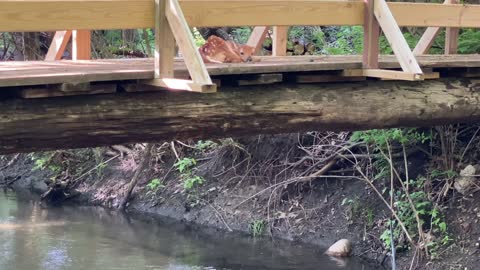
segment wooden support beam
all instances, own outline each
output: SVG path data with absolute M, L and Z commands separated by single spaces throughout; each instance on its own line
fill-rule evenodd
M 363 68 L 373 69 L 377 69 L 379 66 L 378 60 L 379 54 L 379 43 L 380 27 L 374 13 L 374 0 L 364 0 L 366 1 L 364 21 L 364 39 L 363 64 Z
M 428 27 L 423 34 L 421 38 L 414 49 L 413 52 L 414 55 L 418 55 L 427 54 L 429 49 L 431 48 L 436 37 L 442 28 L 438 27 Z
M 458 46 L 459 28 L 446 27 L 445 38 L 445 53 L 446 55 L 455 54 L 457 53 Z M 452 4 L 458 4 L 458 0 L 446 0 L 447 3 Z
M 174 78 L 174 68 L 175 46 L 175 42 L 173 34 L 169 24 L 166 17 L 166 4 L 167 0 L 155 0 L 155 44 L 154 65 L 155 63 L 154 71 L 154 75 L 155 79 L 166 78 Z
M 272 46 L 272 56 L 286 56 L 287 49 L 288 35 L 288 31 L 289 27 L 285 26 L 275 26 L 273 27 Z
M 193 36 L 183 14 L 182 10 L 179 4 L 178 0 L 166 0 L 166 16 L 171 29 L 174 29 L 173 34 L 182 53 L 188 70 L 192 80 L 195 84 L 204 85 L 211 85 L 213 91 L 215 88 L 209 75 L 205 65 L 197 48 L 194 41 Z
M 380 25 L 402 68 L 402 70 L 408 73 L 418 74 L 422 74 L 422 71 L 415 57 L 410 49 L 408 44 L 405 39 L 390 10 L 385 0 L 374 0 L 374 13 Z
M 287 76 L 291 79 L 290 80 L 296 83 L 315 83 L 338 82 L 362 81 L 366 80 L 366 78 L 367 77 L 363 76 L 363 72 L 360 76 L 351 76 L 347 77 L 342 75 L 343 74 L 323 74 L 319 73 L 321 74 L 307 74 L 289 75 Z
M 239 79 L 236 84 L 240 86 L 257 85 L 264 85 L 269 84 L 278 83 L 283 81 L 283 74 L 279 73 L 273 73 L 271 74 L 259 74 L 247 75 L 246 78 Z
M 232 88 L 209 95 L 190 93 L 172 93 L 165 91 L 146 93 L 128 93 L 108 95 L 67 97 L 36 100 L 0 100 L 0 154 L 10 153 L 143 142 L 151 142 L 178 139 L 199 139 L 274 133 L 301 132 L 316 130 L 361 130 L 377 128 L 428 126 L 480 121 L 480 92 L 471 90 L 478 82 L 466 80 L 437 80 L 416 82 L 380 81 L 367 81 L 354 87 L 350 84 L 290 85 L 267 85 Z
M 217 88 L 215 84 L 211 83 L 212 84 L 200 84 L 190 80 L 179 79 L 167 78 L 158 78 L 160 79 L 146 80 L 142 80 L 141 83 L 147 85 L 160 87 L 172 90 L 181 90 L 194 92 L 207 93 L 211 93 L 216 92 Z
M 259 51 L 261 51 L 264 42 L 269 29 L 269 27 L 265 26 L 255 26 L 253 30 L 246 44 L 246 45 L 250 46 L 254 48 L 254 54 L 258 54 Z
M 76 61 L 77 60 L 90 60 L 91 58 L 91 34 L 90 30 L 73 30 L 72 33 L 72 60 Z
M 72 35 L 72 31 L 71 30 L 68 30 L 64 31 L 56 31 L 48 50 L 48 51 L 45 57 L 45 61 L 50 61 L 61 60 L 67 45 Z
M 416 81 L 425 79 L 423 74 L 421 74 L 408 72 L 391 70 L 379 69 L 353 69 L 349 70 L 344 70 L 343 75 L 347 77 L 357 77 L 362 76 L 378 78 L 384 79 L 395 80 Z
M 82 89 L 78 91 L 62 91 L 61 87 L 53 86 L 55 87 L 45 87 L 43 88 L 40 86 L 36 88 L 26 88 L 19 91 L 19 95 L 23 98 L 30 99 L 41 98 L 54 97 L 71 96 L 88 95 L 92 95 L 112 93 L 116 93 L 116 84 L 112 83 L 101 83 L 103 84 L 89 85 L 88 89 Z

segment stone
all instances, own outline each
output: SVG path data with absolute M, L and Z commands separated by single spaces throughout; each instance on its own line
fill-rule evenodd
M 468 165 L 460 172 L 460 176 L 456 178 L 454 184 L 454 188 L 460 193 L 464 195 L 468 193 L 475 185 L 474 183 L 476 170 L 474 166 L 470 165 Z
M 325 253 L 326 255 L 338 257 L 346 257 L 350 256 L 352 250 L 352 246 L 350 241 L 347 239 L 341 239 L 336 242 L 331 246 L 328 249 Z

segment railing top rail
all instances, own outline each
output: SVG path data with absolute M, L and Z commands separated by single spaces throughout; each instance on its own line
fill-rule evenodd
M 180 0 L 180 4 L 189 26 L 194 27 L 233 26 L 281 25 L 363 25 L 365 4 L 361 1 L 327 0 Z M 15 31 L 50 31 L 70 29 L 119 29 L 150 28 L 154 26 L 154 0 L 0 0 L 0 31 L 4 32 Z M 399 26 L 411 26 L 480 27 L 480 5 L 438 4 L 393 2 L 388 4 Z

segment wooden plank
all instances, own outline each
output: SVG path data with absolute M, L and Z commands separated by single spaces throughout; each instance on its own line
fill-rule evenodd
M 45 61 L 51 61 L 60 60 L 62 57 L 68 43 L 69 42 L 72 35 L 72 31 L 70 30 L 62 31 L 56 31 L 48 50 L 48 51 L 45 57 Z
M 205 65 L 197 48 L 191 32 L 189 26 L 186 21 L 180 6 L 177 0 L 167 0 L 166 11 L 166 16 L 171 28 L 174 29 L 173 34 L 184 57 L 187 68 L 192 79 L 196 84 L 205 85 L 213 85 Z
M 421 38 L 414 49 L 413 52 L 414 55 L 419 55 L 426 54 L 433 44 L 433 43 L 441 28 L 439 27 L 428 27 L 423 34 Z
M 445 51 L 444 51 L 446 55 L 455 54 L 457 53 L 458 45 L 459 32 L 459 28 L 446 27 L 445 38 Z M 445 1 L 449 4 L 458 4 L 458 0 L 447 0 Z
M 283 26 L 274 26 L 273 29 L 272 52 L 272 56 L 286 56 L 288 37 L 288 31 L 289 27 Z
M 254 48 L 254 54 L 258 54 L 259 51 L 261 51 L 264 42 L 269 29 L 269 27 L 265 26 L 255 26 L 253 30 L 246 44 L 246 45 L 250 46 Z
M 141 81 L 141 83 L 146 84 L 151 86 L 155 86 L 165 88 L 172 90 L 179 90 L 195 92 L 208 93 L 212 93 L 216 92 L 216 85 L 212 83 L 213 84 L 200 84 L 190 80 L 177 79 L 165 78 L 157 79 Z
M 281 74 L 254 74 L 256 75 L 251 75 L 247 78 L 241 79 L 237 81 L 237 85 L 241 86 L 254 85 L 262 85 L 269 84 L 278 83 L 283 81 L 283 75 Z
M 0 62 L 0 87 L 11 86 L 51 84 L 58 84 L 66 82 L 113 81 L 119 81 L 154 78 L 154 67 L 153 58 L 148 59 L 104 59 L 77 61 L 66 60 L 54 62 L 39 61 L 25 62 L 10 61 L 6 62 Z M 357 69 L 362 69 L 362 57 L 358 55 L 325 55 L 323 56 L 308 56 L 260 57 L 261 61 L 256 63 L 222 64 L 211 64 L 207 65 L 208 72 L 213 76 L 234 75 L 266 73 L 279 73 L 320 72 L 332 70 Z M 480 68 L 480 55 L 423 55 L 416 57 L 423 68 L 447 69 L 456 68 Z M 382 55 L 379 60 L 380 68 L 393 69 L 401 68 L 394 55 Z M 175 61 L 175 78 L 189 78 L 188 72 L 183 62 Z
M 154 74 L 155 78 L 174 78 L 174 68 L 175 46 L 175 42 L 173 34 L 169 24 L 166 17 L 166 4 L 167 0 L 155 0 L 155 37 Z
M 366 5 L 364 13 L 365 14 L 364 21 L 364 37 L 363 42 L 364 46 L 363 57 L 363 68 L 375 69 L 379 67 L 378 59 L 379 55 L 379 43 L 380 27 L 374 13 L 374 0 L 366 0 Z
M 422 74 L 422 71 L 407 43 L 388 6 L 385 0 L 374 0 L 374 13 L 381 27 L 401 66 L 403 71 L 410 73 L 418 74 Z
M 354 69 L 352 70 L 344 70 L 343 73 L 344 76 L 354 76 L 352 77 L 364 76 L 384 79 L 399 80 L 414 81 L 423 80 L 425 75 L 421 74 L 408 72 L 391 70 L 379 69 Z
M 73 30 L 72 33 L 72 60 L 76 61 L 77 60 L 87 60 L 91 59 L 91 32 L 88 30 Z

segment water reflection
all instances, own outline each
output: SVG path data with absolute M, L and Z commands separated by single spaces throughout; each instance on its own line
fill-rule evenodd
M 219 269 L 318 269 L 326 270 L 341 269 L 357 269 L 366 270 L 379 268 L 363 264 L 357 260 L 335 261 L 323 255 L 315 247 L 268 241 L 254 241 L 250 238 L 229 234 L 214 232 L 203 232 L 181 225 L 168 222 L 141 221 L 99 208 L 43 208 L 34 201 L 22 200 L 12 193 L 0 193 L 0 269 L 16 269 L 29 270 L 46 269 L 50 270 L 63 269 Z

